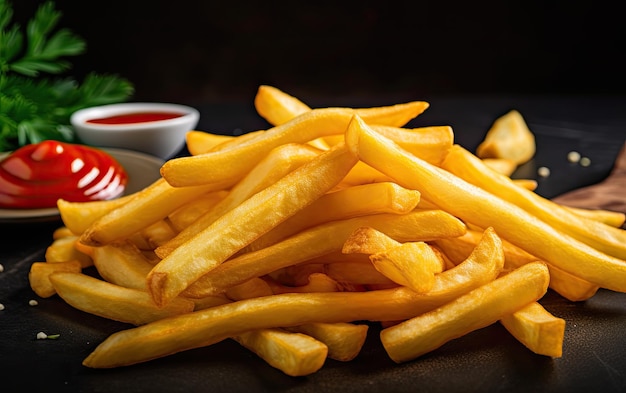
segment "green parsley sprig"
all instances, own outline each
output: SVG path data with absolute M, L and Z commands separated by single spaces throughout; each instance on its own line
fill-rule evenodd
M 85 51 L 86 45 L 84 40 L 67 29 L 56 29 L 62 14 L 56 10 L 52 1 L 47 1 L 38 8 L 34 16 L 28 23 L 24 33 L 18 24 L 12 22 L 13 10 L 8 0 L 0 0 L 0 152 L 12 150 L 28 144 L 50 139 L 68 142 L 75 142 L 75 135 L 69 120 L 72 113 L 79 109 L 99 105 L 126 101 L 134 92 L 134 87 L 128 80 L 112 75 L 88 74 L 81 84 L 71 77 L 51 77 L 50 73 L 58 75 L 70 69 L 71 64 L 66 57 L 81 55 Z

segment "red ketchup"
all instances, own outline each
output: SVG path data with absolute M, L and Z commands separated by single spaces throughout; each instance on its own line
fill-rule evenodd
M 50 140 L 21 147 L 0 161 L 0 208 L 22 209 L 55 207 L 59 198 L 72 202 L 81 202 L 112 199 L 122 194 L 128 181 L 127 172 L 114 158 L 104 151 L 83 145 L 73 144 Z
M 127 124 L 148 122 L 166 120 L 181 117 L 185 114 L 170 112 L 138 112 L 136 113 L 131 113 L 87 120 L 87 123 L 104 124 Z

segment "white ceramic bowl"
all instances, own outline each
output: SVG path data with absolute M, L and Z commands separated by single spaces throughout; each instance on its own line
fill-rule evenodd
M 187 132 L 194 129 L 197 125 L 199 118 L 199 112 L 194 108 L 184 105 L 165 103 L 143 103 L 120 103 L 87 108 L 79 110 L 72 114 L 70 121 L 80 142 L 91 146 L 129 149 L 146 153 L 164 159 L 168 159 L 180 151 L 184 146 Z M 173 118 L 145 121 L 158 114 L 172 114 Z M 132 120 L 127 117 L 135 115 L 142 118 Z M 119 124 L 102 124 L 107 121 L 116 122 Z M 121 115 L 125 120 L 120 119 Z

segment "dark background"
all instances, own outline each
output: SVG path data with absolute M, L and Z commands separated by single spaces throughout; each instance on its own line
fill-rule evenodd
M 482 94 L 542 94 L 593 95 L 625 93 L 624 22 L 617 2 L 607 5 L 600 1 L 359 1 L 213 1 L 191 0 L 149 1 L 92 0 L 88 1 L 56 0 L 57 9 L 64 13 L 59 26 L 69 28 L 86 40 L 89 47 L 84 55 L 72 59 L 74 76 L 81 78 L 89 71 L 118 74 L 134 83 L 136 90 L 133 100 L 186 102 L 251 102 L 259 84 L 270 84 L 294 95 L 312 105 L 330 105 L 340 102 L 359 104 L 359 96 L 387 104 L 406 99 L 426 99 L 435 95 Z M 12 0 L 16 20 L 24 24 L 41 2 L 36 0 Z

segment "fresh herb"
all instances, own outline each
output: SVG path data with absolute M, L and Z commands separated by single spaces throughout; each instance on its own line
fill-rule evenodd
M 13 10 L 8 0 L 0 0 L 0 152 L 12 150 L 30 143 L 36 143 L 48 139 L 69 142 L 75 142 L 75 134 L 69 120 L 72 113 L 79 109 L 99 105 L 126 101 L 134 92 L 133 85 L 128 81 L 115 75 L 99 75 L 95 73 L 88 74 L 81 84 L 72 78 L 58 76 L 72 67 L 67 57 L 80 55 L 85 52 L 86 45 L 84 40 L 67 29 L 55 29 L 62 14 L 56 10 L 52 1 L 48 1 L 39 6 L 34 16 L 28 23 L 24 34 L 19 25 L 11 22 L 13 15 Z M 54 78 L 48 74 L 57 74 Z

